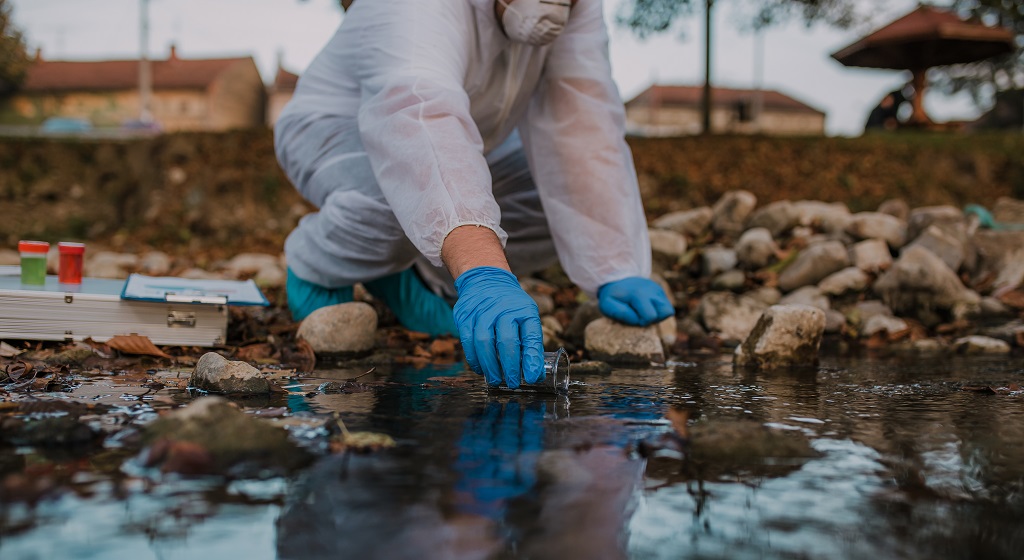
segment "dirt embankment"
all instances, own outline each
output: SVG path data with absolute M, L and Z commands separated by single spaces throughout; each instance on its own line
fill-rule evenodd
M 176 254 L 197 251 L 229 254 L 244 251 L 279 251 L 284 239 L 302 214 L 311 209 L 295 191 L 276 163 L 270 130 L 256 130 L 216 134 L 173 134 L 146 140 L 114 141 L 0 139 L 0 246 L 14 247 L 19 238 L 82 240 L 129 251 L 144 245 Z M 743 188 L 756 194 L 761 204 L 780 199 L 811 199 L 846 202 L 854 211 L 872 209 L 887 198 L 902 197 L 911 205 L 988 203 L 1000 196 L 1024 197 L 1024 135 L 994 136 L 885 135 L 852 139 L 727 137 L 659 139 L 630 139 L 649 216 L 714 202 L 725 191 Z

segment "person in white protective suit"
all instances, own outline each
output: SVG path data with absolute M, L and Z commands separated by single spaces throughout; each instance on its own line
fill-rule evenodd
M 296 188 L 320 210 L 304 217 L 286 241 L 288 303 L 296 321 L 320 307 L 352 300 L 352 284 L 363 283 L 371 294 L 383 300 L 406 328 L 433 334 L 459 334 L 469 366 L 494 385 L 504 380 L 510 388 L 544 379 L 542 337 L 538 307 L 512 274 L 527 275 L 559 261 L 571 280 L 587 293 L 596 294 L 603 314 L 631 325 L 650 325 L 675 313 L 661 288 L 650 279 L 650 246 L 631 153 L 624 139 L 624 108 L 611 74 L 601 0 L 359 0 L 350 7 L 338 31 L 301 77 L 294 95 L 274 127 L 278 160 Z M 454 309 L 423 281 L 447 269 L 458 297 Z

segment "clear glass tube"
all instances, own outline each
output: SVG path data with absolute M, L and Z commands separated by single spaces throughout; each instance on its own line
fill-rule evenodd
M 503 384 L 497 387 L 488 388 L 500 392 L 527 392 L 557 394 L 567 394 L 570 381 L 570 363 L 568 354 L 562 347 L 555 351 L 544 352 L 544 363 L 545 377 L 543 381 L 533 384 L 523 383 L 516 389 L 510 389 Z

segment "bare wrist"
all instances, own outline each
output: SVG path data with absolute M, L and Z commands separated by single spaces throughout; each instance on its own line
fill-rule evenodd
M 442 260 L 453 278 L 457 278 L 469 269 L 481 266 L 490 266 L 511 271 L 505 256 L 504 250 L 498 237 L 492 229 L 475 225 L 465 225 L 453 229 L 444 240 L 441 251 Z

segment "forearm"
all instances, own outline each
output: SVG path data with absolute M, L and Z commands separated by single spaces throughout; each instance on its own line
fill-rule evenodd
M 453 229 L 444 240 L 441 249 L 441 256 L 443 262 L 453 278 L 457 278 L 469 269 L 481 266 L 489 266 L 511 271 L 509 266 L 502 245 L 494 231 L 486 227 L 471 225 L 465 225 Z

